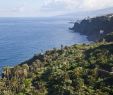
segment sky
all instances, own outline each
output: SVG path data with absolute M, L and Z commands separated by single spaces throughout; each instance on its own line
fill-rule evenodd
M 66 14 L 74 12 L 85 11 L 89 11 L 101 9 L 112 7 L 113 7 L 113 0 L 0 0 L 0 17 L 34 17 L 49 16 L 53 16 Z

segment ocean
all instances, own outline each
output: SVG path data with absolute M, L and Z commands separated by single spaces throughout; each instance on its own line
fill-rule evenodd
M 75 44 L 85 43 L 88 42 L 87 37 L 74 32 L 69 30 L 68 28 L 73 26 L 73 24 L 68 22 L 70 22 L 70 19 L 56 18 L 0 18 L 0 67 L 7 66 L 13 66 L 30 58 L 35 54 L 37 54 L 53 48 L 60 48 L 61 45 L 65 45 L 69 46 Z

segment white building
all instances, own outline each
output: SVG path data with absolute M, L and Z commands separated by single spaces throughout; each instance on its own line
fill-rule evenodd
M 100 34 L 104 34 L 104 30 L 100 30 Z

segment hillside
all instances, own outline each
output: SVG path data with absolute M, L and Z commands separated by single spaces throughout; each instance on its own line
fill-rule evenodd
M 104 35 L 105 35 L 109 33 L 113 32 L 113 26 L 112 28 L 113 24 L 113 14 L 107 14 L 109 15 L 100 16 L 92 18 L 87 18 L 80 21 L 75 22 L 74 27 L 71 29 L 74 30 L 76 32 L 78 32 L 84 35 L 87 35 L 89 40 L 94 41 L 99 40 L 101 35 L 100 34 L 100 30 L 103 30 L 104 32 L 103 36 Z
M 61 46 L 61 49 L 56 49 L 54 48 L 53 50 L 47 51 L 43 54 L 35 55 L 34 57 L 29 60 L 22 63 L 21 64 L 11 68 L 12 67 L 5 67 L 3 70 L 2 77 L 0 80 L 0 95 L 113 95 L 113 46 L 113 42 L 96 42 L 98 43 L 86 44 L 78 45 L 74 45 L 69 47 L 65 46 L 65 47 Z

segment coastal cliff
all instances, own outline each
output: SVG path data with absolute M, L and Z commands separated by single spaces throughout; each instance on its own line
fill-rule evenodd
M 70 28 L 76 32 L 78 32 L 84 35 L 87 35 L 88 36 L 88 40 L 94 41 L 99 40 L 101 35 L 100 34 L 101 29 L 103 31 L 104 31 L 103 35 L 105 35 L 109 33 L 113 32 L 113 14 L 110 14 L 102 16 L 91 18 L 89 18 L 89 17 L 85 19 L 78 21 L 74 23 L 74 27 L 72 28 Z

